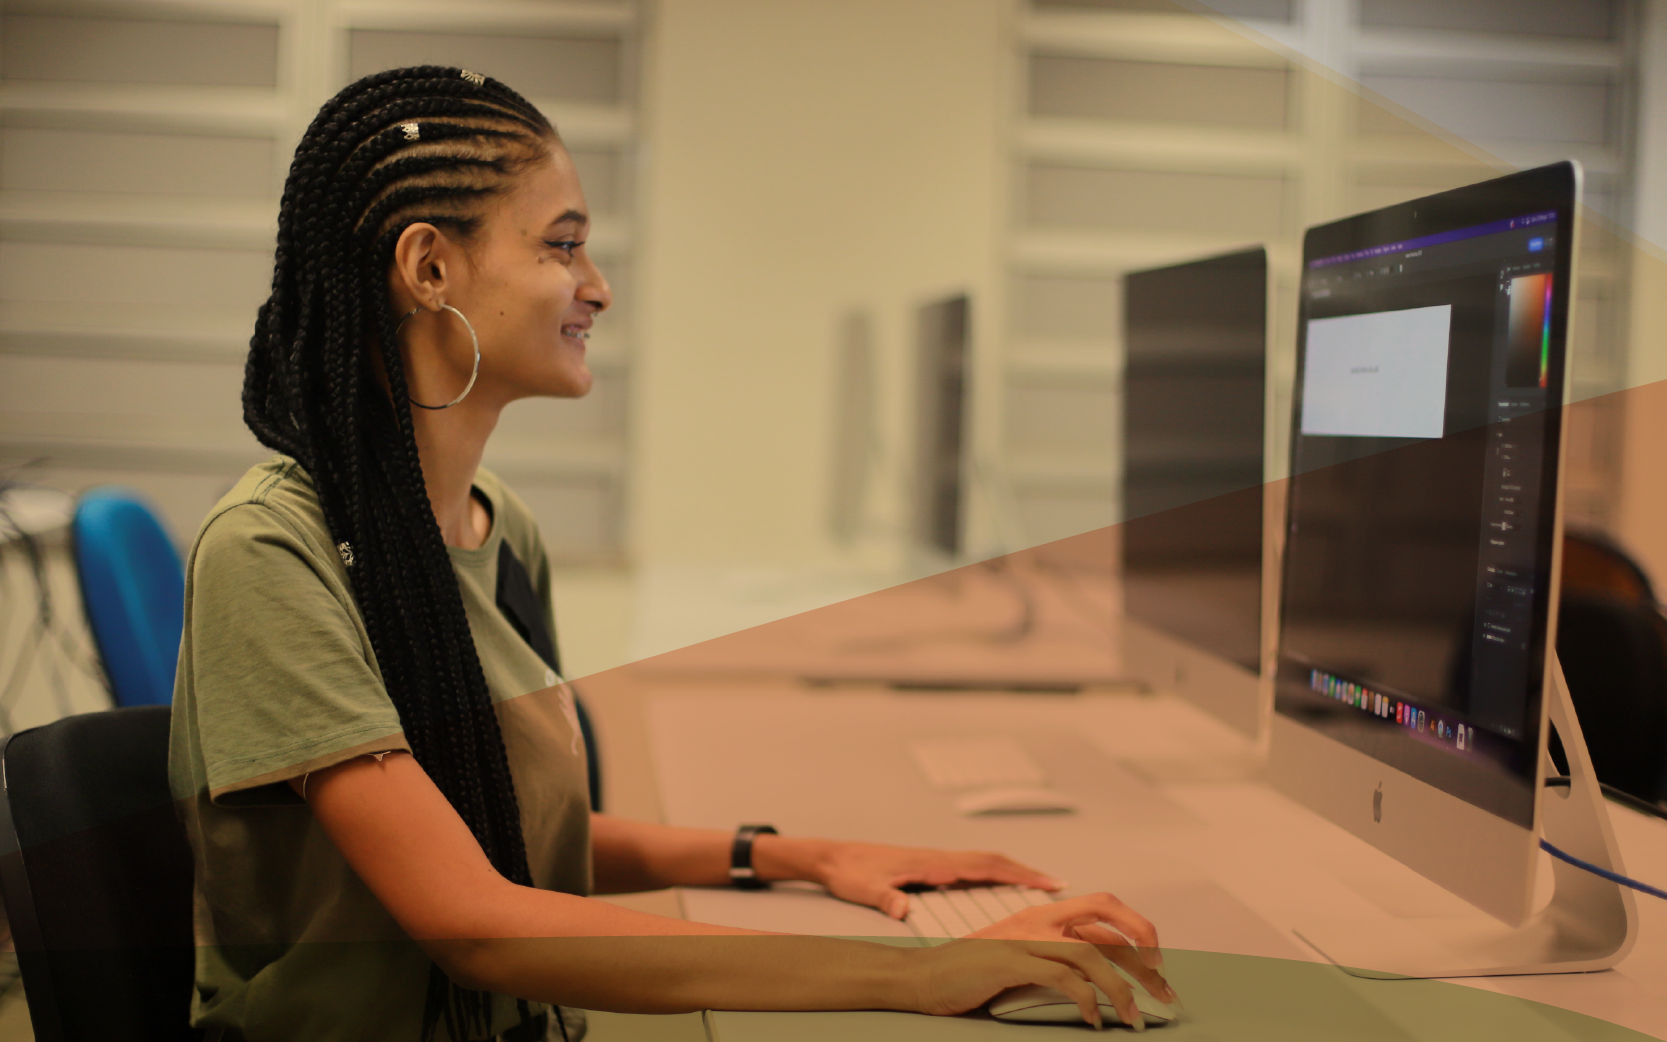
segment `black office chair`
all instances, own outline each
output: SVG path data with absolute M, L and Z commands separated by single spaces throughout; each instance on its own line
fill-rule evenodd
M 1667 620 L 1658 608 L 1648 576 L 1614 542 L 1597 532 L 1571 531 L 1565 536 L 1563 579 L 1557 645 L 1558 655 L 1599 781 L 1651 803 L 1667 798 Z
M 11 736 L 0 750 L 0 772 L 5 788 L 0 804 L 0 891 L 16 944 L 31 1019 L 38 1042 L 181 1042 L 203 1038 L 187 1024 L 195 968 L 192 923 L 192 856 L 170 792 L 167 774 L 169 707 L 144 706 L 73 716 Z

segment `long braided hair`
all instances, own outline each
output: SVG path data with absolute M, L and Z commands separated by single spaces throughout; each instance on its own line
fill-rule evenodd
M 465 241 L 479 230 L 490 199 L 511 187 L 517 172 L 549 155 L 560 142 L 551 124 L 524 98 L 495 80 L 455 68 L 425 66 L 375 73 L 348 86 L 323 106 L 297 147 L 281 201 L 272 293 L 259 311 L 246 368 L 243 401 L 245 421 L 263 445 L 296 458 L 312 477 L 332 537 L 339 545 L 383 678 L 415 757 L 477 838 L 494 867 L 513 883 L 532 883 L 507 755 L 451 563 L 426 491 L 386 279 L 395 244 L 409 225 L 426 221 Z M 453 1040 L 483 1031 L 490 1014 L 490 996 L 457 987 L 435 966 L 431 971 L 421 1037 L 432 1039 L 442 1018 Z M 378 344 L 388 388 L 376 381 L 369 355 Z

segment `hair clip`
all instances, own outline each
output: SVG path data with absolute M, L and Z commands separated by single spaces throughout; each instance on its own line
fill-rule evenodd
M 466 70 L 460 70 L 460 76 L 471 83 L 476 86 L 483 86 L 485 81 L 484 75 Z
M 401 125 L 405 139 L 411 141 L 415 141 L 419 139 L 420 135 L 420 127 L 418 123 L 414 122 L 408 122 Z

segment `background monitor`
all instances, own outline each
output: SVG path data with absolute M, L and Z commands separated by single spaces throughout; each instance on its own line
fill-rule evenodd
M 922 306 L 917 313 L 917 431 L 912 510 L 915 543 L 931 553 L 953 560 L 962 551 L 963 453 L 966 401 L 966 367 L 970 329 L 970 299 L 963 293 Z
M 1540 827 L 1561 529 L 1559 499 L 1566 346 L 1576 228 L 1579 170 L 1566 163 L 1497 179 L 1311 229 L 1305 239 L 1270 770 L 1277 785 L 1314 809 L 1506 923 L 1523 923 L 1530 913 Z
M 1188 698 L 1246 733 L 1256 735 L 1261 721 L 1260 676 L 1262 640 L 1263 504 L 1268 280 L 1266 250 L 1254 249 L 1125 276 L 1124 381 L 1122 572 L 1125 607 L 1124 660 L 1132 678 Z

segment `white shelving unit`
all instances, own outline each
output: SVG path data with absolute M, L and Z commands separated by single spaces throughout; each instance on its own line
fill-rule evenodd
M 237 398 L 253 315 L 269 281 L 278 196 L 295 143 L 322 102 L 354 76 L 396 64 L 453 63 L 495 75 L 526 93 L 555 122 L 590 188 L 596 218 L 591 250 L 609 274 L 628 280 L 633 247 L 638 12 L 633 0 L 471 0 L 7 0 L 0 22 L 0 467 L 40 460 L 30 479 L 71 488 L 117 480 L 147 490 L 160 502 L 179 538 L 188 540 L 203 513 L 247 466 L 267 455 L 242 426 Z M 590 361 L 599 378 L 593 400 L 513 406 L 486 462 L 511 480 L 540 514 L 548 544 L 560 559 L 601 560 L 617 555 L 625 496 L 625 384 L 629 379 L 629 305 L 599 322 Z
M 1624 223 L 1630 217 L 1633 57 L 1627 42 L 1636 13 L 1628 0 L 1436 4 L 1423 0 L 1291 0 L 1289 21 L 1228 15 L 1283 5 L 1220 0 L 1212 17 L 1144 0 L 1038 0 L 1020 10 L 1014 47 L 1029 90 L 1016 106 L 1011 135 L 1015 190 L 1003 432 L 1002 479 L 1031 544 L 1121 521 L 1118 426 L 1099 419 L 1072 425 L 1070 415 L 1117 417 L 1120 403 L 1119 283 L 1124 273 L 1265 242 L 1276 280 L 1269 408 L 1276 434 L 1269 449 L 1270 474 L 1281 474 L 1293 362 L 1295 289 L 1303 227 L 1517 169 L 1573 156 L 1584 164 L 1595 214 Z M 1571 481 L 1574 513 L 1603 521 L 1612 504 L 1616 475 L 1609 445 L 1620 419 L 1595 398 L 1623 385 L 1628 250 L 1603 231 L 1600 219 L 1586 237 L 1575 348 L 1577 397 L 1595 399 L 1576 422 Z M 1603 8 L 1569 17 L 1568 7 Z

